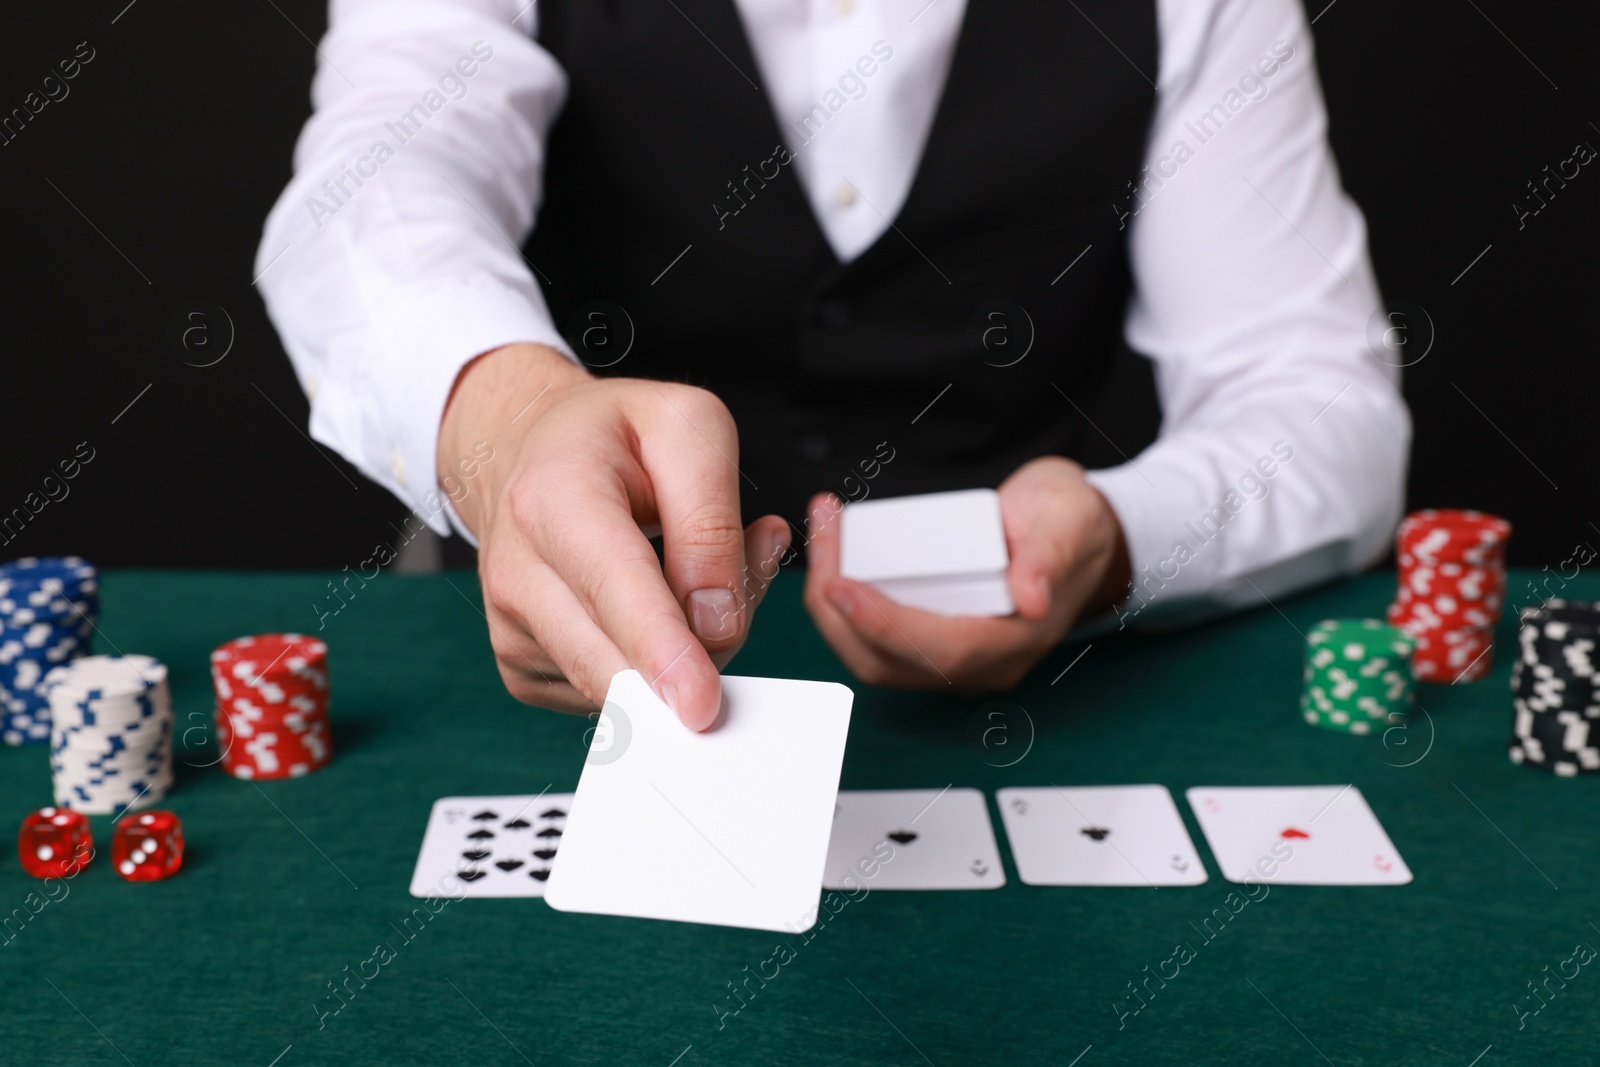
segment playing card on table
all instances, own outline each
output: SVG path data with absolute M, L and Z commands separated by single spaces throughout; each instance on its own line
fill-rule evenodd
M 984 795 L 974 788 L 949 788 L 942 790 L 843 791 L 838 793 L 823 883 L 827 889 L 991 889 L 1005 885 L 1005 878 Z
M 724 676 L 722 713 L 715 727 L 700 734 L 684 727 L 635 670 L 614 676 L 567 822 L 559 864 L 550 877 L 545 900 L 556 909 L 782 931 L 806 929 L 814 923 L 853 697 L 849 688 L 833 683 Z
M 1020 880 L 1032 886 L 1176 886 L 1204 884 L 1208 877 L 1168 789 L 1158 784 L 1100 787 L 1054 787 L 1002 788 L 996 794 Z
M 1225 877 L 1230 881 L 1317 885 L 1399 885 L 1411 882 L 1412 874 L 1358 789 L 1351 785 L 1303 787 L 1193 787 L 1186 795 Z
M 410 887 L 412 896 L 491 897 L 542 897 L 561 841 L 573 794 L 548 792 L 534 795 L 441 798 L 433 804 Z

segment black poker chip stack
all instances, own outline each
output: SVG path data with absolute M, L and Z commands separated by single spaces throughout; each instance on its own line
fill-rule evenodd
M 1600 662 L 1600 607 L 1590 604 L 1555 600 L 1521 611 L 1520 653 L 1512 674 L 1514 735 L 1508 748 L 1512 762 L 1541 768 L 1563 777 L 1600 771 Z

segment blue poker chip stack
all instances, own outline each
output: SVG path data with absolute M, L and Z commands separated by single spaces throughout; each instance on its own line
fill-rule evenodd
M 50 711 L 42 680 L 49 670 L 86 654 L 98 615 L 98 584 L 95 566 L 78 557 L 29 557 L 0 565 L 0 703 L 0 738 L 10 745 L 45 744 L 50 740 Z
M 51 712 L 50 741 L 55 804 L 89 814 L 114 814 L 148 806 L 164 798 L 173 784 L 172 753 L 173 713 L 165 665 L 148 656 L 89 656 L 51 670 L 44 681 Z

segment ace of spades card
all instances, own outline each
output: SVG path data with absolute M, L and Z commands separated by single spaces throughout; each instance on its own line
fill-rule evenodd
M 543 793 L 538 795 L 440 798 L 432 807 L 410 887 L 412 896 L 438 895 L 456 897 L 542 897 L 561 842 L 572 794 Z
M 1003 823 L 1022 882 L 1042 886 L 1180 886 L 1204 884 L 1208 877 L 1169 791 L 1162 785 L 1131 786 L 1006 788 L 996 792 Z
M 948 890 L 1001 888 L 1006 880 L 984 796 L 974 788 L 948 788 L 941 790 L 839 791 L 822 885 L 828 889 L 929 889 Z

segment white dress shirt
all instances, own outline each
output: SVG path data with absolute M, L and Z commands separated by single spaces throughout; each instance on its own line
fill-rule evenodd
M 1369 349 L 1369 323 L 1381 312 L 1360 212 L 1340 188 L 1300 0 L 1158 0 L 1159 71 L 1140 71 L 1159 88 L 1139 192 L 1124 202 L 1135 285 L 1124 328 L 1131 347 L 1153 358 L 1163 417 L 1159 440 L 1124 464 L 1090 474 L 1121 520 L 1140 590 L 1123 611 L 1241 605 L 1366 565 L 1384 554 L 1401 511 L 1410 426 L 1395 371 Z M 310 433 L 399 496 L 441 534 L 454 517 L 435 484 L 436 434 L 458 369 L 477 354 L 513 342 L 539 342 L 570 354 L 517 247 L 530 231 L 540 197 L 544 144 L 567 91 L 563 70 L 532 38 L 537 6 L 524 0 L 333 0 L 312 91 L 315 110 L 295 148 L 295 175 L 269 217 L 255 267 L 265 301 L 311 402 Z M 966 0 L 735 0 L 760 70 L 741 72 L 761 86 L 795 154 L 796 171 L 823 231 L 843 262 L 855 258 L 885 232 L 907 197 L 948 71 Z M 841 78 L 864 54 L 877 56 L 876 71 L 837 93 Z M 695 63 L 731 62 L 709 43 Z

